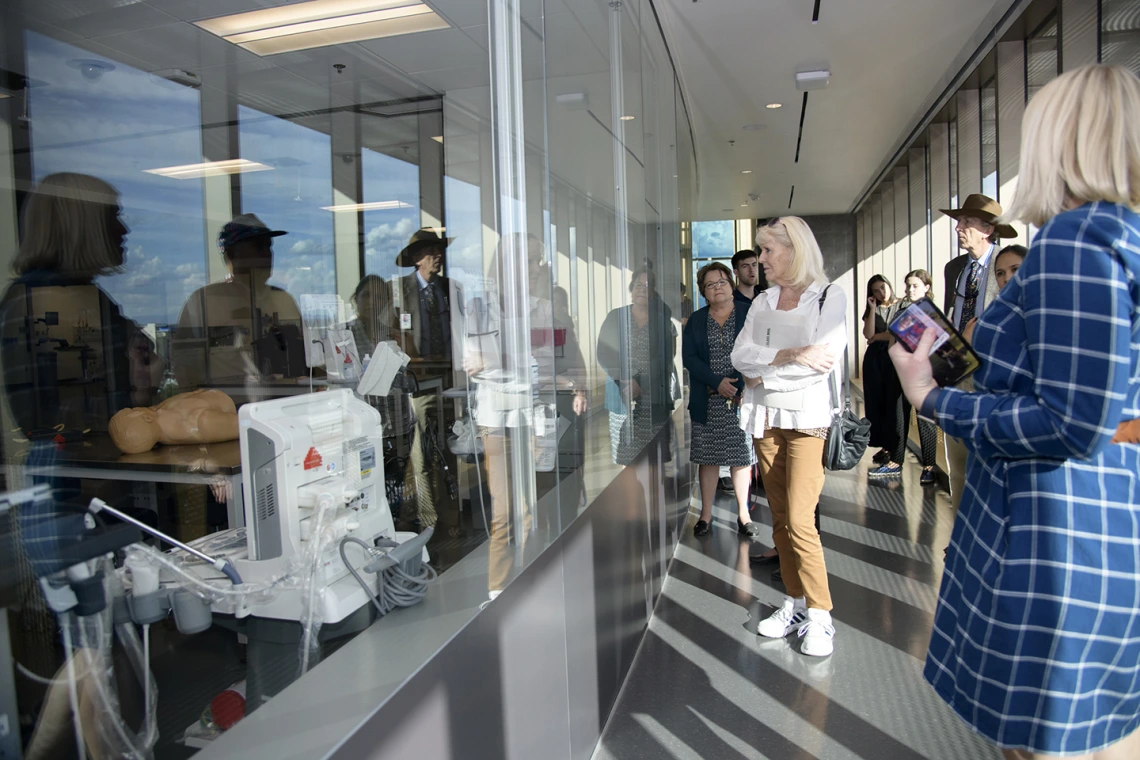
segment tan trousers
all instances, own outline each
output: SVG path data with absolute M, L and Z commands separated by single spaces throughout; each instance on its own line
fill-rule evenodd
M 491 496 L 491 517 L 489 551 L 488 586 L 489 591 L 498 591 L 503 589 L 510 577 L 514 563 L 516 551 L 522 553 L 532 525 L 532 510 L 529 504 L 523 512 L 523 525 L 517 527 L 512 519 L 511 498 L 508 474 L 508 462 L 511 451 L 511 443 L 501 431 L 483 434 L 485 469 L 488 489 Z
M 432 454 L 427 447 L 427 427 L 438 424 L 435 415 L 442 412 L 437 406 L 435 393 L 431 392 L 412 396 L 411 403 L 416 417 L 415 424 L 415 440 L 411 448 L 408 464 L 409 474 L 415 485 L 415 499 L 414 512 L 409 501 L 405 501 L 403 509 L 403 519 L 410 521 L 418 518 L 422 528 L 434 527 L 438 519 L 436 507 L 436 487 Z
M 779 553 L 781 575 L 788 595 L 795 598 L 804 597 L 809 608 L 831 611 L 832 605 L 821 540 L 814 521 L 816 509 L 823 486 L 825 474 L 822 459 L 825 441 L 793 430 L 769 429 L 755 444 L 763 481 L 773 518 L 773 541 Z

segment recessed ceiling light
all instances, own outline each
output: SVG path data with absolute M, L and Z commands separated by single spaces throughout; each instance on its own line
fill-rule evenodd
M 395 200 L 389 201 L 338 205 L 325 207 L 320 207 L 324 210 L 335 212 L 348 212 L 397 209 L 402 208 L 411 208 L 410 204 Z
M 753 173 L 752 172 L 752 170 L 742 170 L 741 173 L 745 175 Z
M 311 0 L 306 2 L 242 13 L 195 22 L 200 28 L 262 56 L 445 28 L 449 25 L 429 7 L 418 0 Z
M 782 107 L 782 103 L 770 103 L 766 105 L 767 110 L 768 109 L 778 109 Z
M 748 205 L 747 203 L 743 203 L 742 202 L 741 207 L 747 207 Z
M 735 211 L 734 210 L 730 208 L 725 208 L 727 209 L 722 209 L 722 213 L 732 213 Z
M 624 115 L 618 118 L 622 121 L 630 121 L 635 119 L 635 116 L 631 115 Z
M 178 179 L 193 179 L 211 176 L 216 176 L 272 170 L 273 167 L 244 159 L 227 160 L 143 170 L 147 173 Z

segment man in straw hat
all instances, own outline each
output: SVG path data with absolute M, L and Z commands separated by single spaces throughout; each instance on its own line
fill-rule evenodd
M 971 322 L 981 315 L 985 307 L 998 291 L 992 267 L 1000 239 L 1017 237 L 1016 229 L 1000 222 L 1002 208 L 996 201 L 982 194 L 970 194 L 960 209 L 942 209 L 941 212 L 957 221 L 956 230 L 959 247 L 967 253 L 951 260 L 944 268 L 945 293 L 944 311 L 958 330 L 968 335 L 972 333 Z M 945 437 L 944 441 L 949 465 L 952 498 L 957 511 L 964 488 L 967 451 L 965 444 L 956 438 Z
M 452 371 L 451 298 L 449 281 L 441 275 L 446 247 L 452 242 L 428 227 L 415 232 L 396 258 L 397 267 L 414 267 L 414 271 L 400 278 L 398 285 L 400 298 L 396 306 L 398 323 L 393 331 L 403 349 L 413 359 L 410 368 L 421 382 L 430 377 L 442 377 L 446 389 Z M 439 455 L 446 442 L 437 439 L 438 449 L 428 446 L 429 427 L 438 425 L 438 415 L 444 413 L 436 402 L 436 390 L 424 390 L 412 397 L 416 439 L 411 448 L 409 466 L 415 481 L 415 514 L 408 511 L 409 501 L 405 501 L 405 511 L 401 518 L 422 528 L 433 527 L 437 523 L 436 495 L 443 492 L 433 478 L 433 458 Z
M 1010 226 L 999 222 L 1003 209 L 996 201 L 982 194 L 970 194 L 960 209 L 941 209 L 942 213 L 957 220 L 956 230 L 958 245 L 966 254 L 952 259 L 944 268 L 945 288 L 944 311 L 961 332 L 971 320 L 981 314 L 992 293 L 985 285 L 992 276 L 992 262 L 1000 239 L 1017 237 L 1017 232 Z

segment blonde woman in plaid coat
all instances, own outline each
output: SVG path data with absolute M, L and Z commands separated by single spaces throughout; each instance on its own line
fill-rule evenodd
M 973 345 L 983 360 L 974 392 L 938 388 L 931 379 L 928 355 L 933 336 L 926 336 L 912 355 L 897 345 L 891 351 L 906 395 L 921 413 L 966 442 L 969 452 L 964 496 L 952 536 L 924 674 L 938 694 L 975 730 L 1002 748 L 1008 758 L 1075 756 L 1117 760 L 1140 758 L 1140 445 L 1136 430 L 1140 416 L 1140 215 L 1140 80 L 1123 68 L 1095 65 L 1068 72 L 1042 89 L 1025 110 L 1019 191 L 1009 216 L 1041 226 L 1022 267 L 977 323 Z

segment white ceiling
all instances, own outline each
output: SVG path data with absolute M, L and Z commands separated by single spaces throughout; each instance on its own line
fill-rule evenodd
M 700 195 L 694 211 L 698 219 L 755 218 L 787 213 L 792 185 L 796 187 L 791 211 L 801 215 L 847 212 L 917 120 L 1011 4 L 1011 0 L 902 0 L 822 1 L 819 24 L 811 24 L 814 0 L 659 0 L 658 7 L 691 113 L 700 173 Z M 833 73 L 828 89 L 810 92 L 799 164 L 794 162 L 802 99 L 795 86 L 795 72 L 827 67 Z M 743 131 L 748 124 L 765 124 L 761 131 Z M 783 103 L 779 110 L 767 110 L 766 103 Z M 747 199 L 750 192 L 760 195 L 756 203 Z
M 791 185 L 796 185 L 793 212 L 804 214 L 846 212 L 927 106 L 1012 0 L 864 0 L 858 3 L 822 0 L 820 24 L 811 25 L 812 0 L 655 0 L 679 72 L 695 133 L 700 180 L 696 219 L 750 218 L 786 213 Z M 441 92 L 485 119 L 490 110 L 486 3 L 481 0 L 429 0 L 452 28 L 262 58 L 208 34 L 190 21 L 280 4 L 286 0 L 20 0 L 7 6 L 27 27 L 145 71 L 182 67 L 201 74 L 204 88 L 231 92 L 243 103 L 272 114 L 285 114 Z M 613 195 L 611 152 L 598 149 L 598 141 L 610 141 L 608 0 L 523 0 L 523 74 L 528 84 L 528 140 L 541 147 L 543 135 L 530 136 L 529 124 L 542 125 L 542 76 L 546 76 L 552 171 L 603 203 Z M 397 155 L 415 144 L 414 122 L 364 119 L 364 144 Z M 831 86 L 809 96 L 800 164 L 794 164 L 801 98 L 793 79 L 797 69 L 830 67 Z M 639 113 L 626 145 L 636 156 L 644 153 L 654 115 Z M 590 111 L 567 111 L 551 102 L 557 93 L 590 92 Z M 633 52 L 653 33 L 625 22 L 622 47 Z M 480 158 L 456 154 L 464 142 L 448 138 L 448 171 Z M 633 71 L 626 96 L 636 110 L 640 74 Z M 667 82 L 665 55 L 659 51 L 655 64 Z M 545 22 L 545 47 L 533 29 Z M 764 123 L 763 131 L 746 132 L 743 125 Z M 626 69 L 649 65 L 645 59 L 626 62 Z M 342 75 L 333 73 L 333 62 L 348 64 Z M 668 136 L 668 126 L 658 121 L 652 129 Z M 768 102 L 784 103 L 778 111 L 764 109 Z M 305 122 L 320 130 L 323 116 Z M 8 68 L 20 70 L 22 62 L 7 61 Z M 641 25 L 654 23 L 642 12 Z

